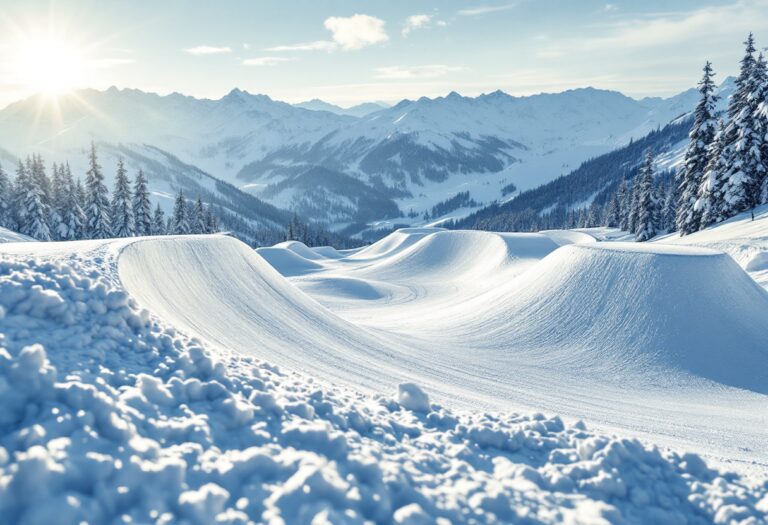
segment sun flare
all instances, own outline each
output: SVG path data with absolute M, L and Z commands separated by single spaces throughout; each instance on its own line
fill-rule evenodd
M 57 36 L 41 35 L 26 35 L 17 42 L 14 52 L 14 68 L 18 82 L 30 90 L 51 97 L 58 96 L 69 92 L 81 86 L 84 79 L 84 58 L 82 50 L 75 44 Z

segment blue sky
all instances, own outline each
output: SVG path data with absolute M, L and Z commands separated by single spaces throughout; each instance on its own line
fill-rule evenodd
M 746 32 L 754 31 L 760 45 L 768 44 L 768 0 L 641 2 L 499 0 L 477 1 L 257 1 L 253 0 L 191 1 L 0 0 L 0 107 L 32 92 L 39 86 L 66 77 L 66 87 L 131 87 L 163 93 L 176 91 L 200 97 L 219 98 L 234 87 L 292 102 L 318 97 L 344 106 L 370 100 L 396 101 L 403 98 L 443 95 L 453 90 L 470 96 L 499 89 L 519 95 L 587 86 L 619 90 L 636 97 L 674 94 L 697 83 L 703 61 L 712 60 L 720 78 L 736 72 Z M 47 41 L 41 52 L 21 52 L 41 40 Z M 52 59 L 41 58 L 39 53 L 57 55 Z

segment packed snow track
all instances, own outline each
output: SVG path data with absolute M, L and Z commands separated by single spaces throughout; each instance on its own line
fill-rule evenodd
M 146 239 L 126 244 L 118 259 L 119 276 L 125 289 L 142 305 L 174 327 L 214 347 L 249 355 L 328 383 L 352 387 L 363 392 L 390 394 L 403 382 L 420 384 L 437 401 L 460 408 L 507 410 L 540 410 L 584 421 L 597 428 L 703 454 L 746 470 L 764 471 L 768 462 L 768 295 L 727 255 L 703 248 L 597 243 L 589 235 L 461 232 L 425 228 L 401 230 L 365 249 L 342 252 L 290 243 L 256 251 L 231 238 L 219 236 Z

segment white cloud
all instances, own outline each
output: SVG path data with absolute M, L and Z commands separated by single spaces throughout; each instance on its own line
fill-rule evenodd
M 230 47 L 218 47 L 202 45 L 194 47 L 185 49 L 183 50 L 189 54 L 196 55 L 211 55 L 229 53 L 232 51 Z
M 349 17 L 330 17 L 325 20 L 324 27 L 330 31 L 332 40 L 322 40 L 269 47 L 265 51 L 274 52 L 312 51 L 356 50 L 388 41 L 389 37 L 384 28 L 385 22 L 378 18 L 361 14 L 356 14 Z
M 266 51 L 275 52 L 308 51 L 330 51 L 336 48 L 336 43 L 331 41 L 325 41 L 321 40 L 319 41 L 307 42 L 288 45 L 283 45 L 266 48 Z
M 421 14 L 417 14 L 408 17 L 405 22 L 403 26 L 402 33 L 404 37 L 411 32 L 418 29 L 428 26 L 432 18 L 432 15 Z
M 359 14 L 355 14 L 349 17 L 331 17 L 325 20 L 324 25 L 332 34 L 332 40 L 345 50 L 354 50 L 388 41 L 389 38 L 384 28 L 385 22 L 378 18 L 367 15 Z
M 459 66 L 452 66 L 440 64 L 432 64 L 434 65 L 413 66 L 409 67 L 405 66 L 396 66 L 380 67 L 375 69 L 377 79 L 398 80 L 423 79 L 440 77 L 449 73 L 462 70 L 463 68 Z
M 477 16 L 512 9 L 516 4 L 511 3 L 495 6 L 482 6 L 475 8 L 464 9 L 457 11 L 457 15 L 462 16 Z
M 284 57 L 280 57 L 264 56 L 265 57 L 260 57 L 245 59 L 242 62 L 243 65 L 250 66 L 273 66 L 281 63 L 288 62 L 294 60 L 293 58 Z

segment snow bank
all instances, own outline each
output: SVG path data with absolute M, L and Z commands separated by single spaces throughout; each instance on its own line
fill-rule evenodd
M 406 411 L 392 397 L 370 397 L 337 389 L 320 387 L 307 377 L 285 373 L 253 358 L 212 351 L 140 309 L 118 284 L 113 262 L 97 251 L 83 261 L 71 256 L 66 264 L 26 257 L 4 258 L 0 263 L 1 344 L 0 357 L 0 515 L 4 523 L 229 523 L 514 523 L 761 523 L 768 508 L 767 487 L 710 469 L 697 455 L 680 455 L 641 445 L 638 441 L 595 435 L 581 424 L 567 425 L 555 416 L 452 412 L 434 404 L 423 412 Z
M 277 247 L 257 248 L 256 252 L 283 275 L 287 277 L 294 276 L 303 275 L 320 270 L 322 266 L 313 260 L 315 257 L 308 259 L 289 248 Z
M 26 242 L 35 241 L 35 239 L 17 232 L 8 229 L 0 227 L 0 243 L 17 242 Z

